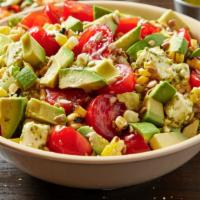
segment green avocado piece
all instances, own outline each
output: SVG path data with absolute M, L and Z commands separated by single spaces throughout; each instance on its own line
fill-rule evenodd
M 75 18 L 71 16 L 69 16 L 66 21 L 63 22 L 62 25 L 64 27 L 68 30 L 70 29 L 75 32 L 78 32 L 76 31 L 81 32 L 83 29 L 83 24 L 80 20 Z
M 93 67 L 84 68 L 87 70 L 96 72 L 98 75 L 105 79 L 106 83 L 108 84 L 115 81 L 117 77 L 119 77 L 120 74 L 118 69 L 113 65 L 112 60 L 106 59 L 102 59 L 104 60 L 96 61 L 96 65 Z
M 199 119 L 196 120 L 190 124 L 186 126 L 183 130 L 183 135 L 187 137 L 188 138 L 190 138 L 198 134 L 199 123 Z
M 25 33 L 21 38 L 22 48 L 24 61 L 25 61 L 32 65 L 31 66 L 35 67 L 39 67 L 41 64 L 45 63 L 46 59 L 46 56 L 45 51 L 41 45 L 28 33 Z
M 36 83 L 37 77 L 35 73 L 31 67 L 27 63 L 22 69 L 17 72 L 16 69 L 17 70 L 16 68 L 12 70 L 15 70 L 14 74 L 13 75 L 14 77 L 17 81 L 21 89 L 26 90 L 33 86 Z
M 159 133 L 160 133 L 160 131 L 154 124 L 147 122 L 139 122 L 137 123 L 130 123 L 130 126 L 134 129 L 141 135 L 142 135 L 146 142 L 147 142 L 151 139 L 154 134 Z
M 8 45 L 9 44 L 13 42 L 12 39 L 11 40 L 8 36 L 1 34 L 0 35 L 0 48 L 1 46 L 0 51 L 0 55 L 4 54 L 5 50 Z
M 169 133 L 161 133 L 153 135 L 152 139 L 150 141 L 150 145 L 153 150 L 167 147 L 172 145 L 177 144 L 181 142 L 186 140 L 187 139 L 183 134 L 176 132 L 171 132 Z
M 174 28 L 175 30 L 179 30 L 180 28 L 184 28 L 189 29 L 189 27 L 175 12 L 171 10 L 167 10 L 158 20 L 158 22 L 164 25 L 168 26 L 168 22 L 169 24 L 170 20 L 172 20 L 176 23 L 173 24 L 175 24 Z
M 112 45 L 117 48 L 121 48 L 125 51 L 130 47 L 141 38 L 140 37 L 141 26 L 137 26 L 137 27 L 125 34 L 113 43 L 110 45 Z
M 143 121 L 150 122 L 160 127 L 162 127 L 164 123 L 164 111 L 162 103 L 161 103 L 157 101 L 152 98 L 148 98 L 147 103 L 147 110 L 145 114 L 144 113 Z
M 171 38 L 170 43 L 169 52 L 176 52 L 181 54 L 185 54 L 187 52 L 188 48 L 188 42 L 181 36 L 175 35 Z
M 200 48 L 198 48 L 194 51 L 193 52 L 191 55 L 191 58 L 195 57 L 199 57 L 200 55 Z
M 16 130 L 19 124 L 24 116 L 25 108 L 27 101 L 27 99 L 23 97 L 2 97 L 4 98 L 0 98 L 0 121 L 1 133 L 3 137 L 7 138 L 11 138 Z
M 147 42 L 150 47 L 161 46 L 161 45 L 164 41 L 165 40 L 167 39 L 167 36 L 162 33 L 156 33 L 154 34 L 153 34 L 146 36 L 144 40 Z M 151 43 L 152 41 L 152 45 Z
M 93 128 L 89 126 L 82 126 L 76 130 L 84 136 L 87 137 L 87 136 L 90 132 L 94 132 Z
M 51 63 L 50 66 L 45 74 L 40 80 L 40 84 L 54 89 L 57 84 L 58 77 L 59 71 L 62 67 L 63 68 L 69 67 L 72 63 L 74 59 L 74 55 L 72 51 L 66 47 L 64 45 L 57 53 L 56 55 L 51 58 L 50 63 Z
M 65 125 L 67 120 L 64 109 L 51 105 L 49 103 L 33 98 L 31 98 L 28 102 L 26 110 L 26 117 L 37 120 L 41 122 L 47 123 L 55 125 Z
M 94 5 L 93 7 L 94 19 L 97 19 L 105 15 L 112 13 L 112 11 L 102 7 Z
M 81 88 L 87 91 L 96 90 L 97 90 L 107 85 L 105 80 L 95 72 L 82 69 L 67 68 L 65 69 L 61 69 L 59 73 L 59 87 L 60 89 L 69 88 Z
M 176 90 L 171 84 L 166 81 L 161 81 L 160 83 L 156 85 L 150 93 L 149 96 L 162 103 L 166 103 L 167 102 L 176 94 Z
M 142 41 L 139 41 L 135 43 L 130 47 L 128 49 L 126 52 L 129 56 L 131 59 L 132 60 L 136 60 L 137 58 L 137 52 L 144 49 L 144 48 L 149 46 L 147 42 L 144 40 L 140 40 Z

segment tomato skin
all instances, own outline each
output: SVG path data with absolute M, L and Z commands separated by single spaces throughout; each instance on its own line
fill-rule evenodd
M 119 77 L 117 81 L 106 87 L 100 90 L 100 93 L 120 94 L 123 93 L 127 92 L 131 92 L 135 89 L 136 79 L 134 74 L 130 66 L 123 64 L 119 64 L 115 66 L 119 69 L 120 73 L 121 76 Z
M 160 32 L 160 28 L 156 27 L 153 25 L 149 23 L 144 23 L 143 25 L 142 23 L 141 34 L 141 38 L 144 39 L 145 37 L 154 33 Z
M 143 152 L 150 151 L 150 148 L 149 147 L 145 142 L 142 136 L 136 133 L 137 134 L 133 133 L 132 133 L 124 137 L 124 141 L 126 145 L 126 154 L 130 154 L 139 153 Z
M 140 18 L 134 17 L 132 18 L 124 18 L 120 19 L 120 21 L 117 28 L 116 33 L 116 34 L 120 33 L 124 33 L 124 34 L 128 32 L 137 26 L 139 19 Z
M 91 101 L 89 105 L 87 110 L 86 121 L 87 124 L 93 127 L 96 132 L 101 135 L 105 138 L 109 140 L 111 140 L 115 135 L 116 137 L 116 131 L 113 126 L 113 122 L 116 118 L 118 116 L 123 114 L 125 110 L 125 105 L 116 101 L 117 102 L 112 102 L 111 98 L 116 98 L 115 96 L 107 94 L 103 95 L 100 95 Z
M 93 14 L 93 10 L 92 6 L 77 2 L 71 1 L 66 1 L 64 5 L 64 9 L 63 18 L 66 19 L 70 16 L 72 16 L 82 21 L 93 21 L 94 19 Z
M 62 127 L 56 126 L 53 130 L 51 134 L 48 139 L 47 146 L 49 149 L 51 151 L 64 154 L 79 155 L 91 155 L 92 151 L 92 149 L 89 143 L 86 138 L 76 131 L 74 128 L 70 127 Z
M 54 38 L 50 35 L 48 35 L 46 31 L 40 27 L 32 27 L 29 31 L 32 37 L 43 47 L 45 51 L 47 56 L 51 56 L 56 54 L 58 51 L 60 47 L 59 45 Z
M 35 12 L 31 13 L 22 19 L 21 24 L 22 24 L 27 27 L 30 28 L 35 26 L 40 27 L 41 27 L 46 23 L 51 23 L 51 21 L 47 15 L 43 12 L 41 11 L 37 11 L 39 12 Z
M 79 105 L 84 106 L 85 103 L 86 105 L 88 98 L 88 96 L 83 90 L 79 89 L 67 89 L 63 90 L 57 89 L 46 89 L 46 96 L 45 101 L 46 101 L 52 105 L 58 104 L 65 109 L 66 114 L 68 114 L 72 112 L 76 105 Z
M 179 28 L 178 35 L 184 37 L 188 42 L 189 47 L 191 44 L 191 38 L 190 34 L 188 30 L 184 28 L 181 28 L 180 30 Z
M 19 5 L 12 5 L 8 7 L 8 10 L 16 12 L 20 12 L 20 10 L 21 10 Z
M 200 87 L 200 74 L 196 73 L 198 72 L 192 71 L 190 77 L 190 84 L 192 88 L 195 87 Z

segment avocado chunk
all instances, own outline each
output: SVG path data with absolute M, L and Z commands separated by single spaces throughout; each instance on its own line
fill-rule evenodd
M 162 103 L 161 103 L 157 101 L 152 98 L 148 98 L 147 103 L 147 110 L 145 114 L 144 113 L 143 121 L 150 122 L 160 127 L 162 127 L 164 123 L 164 111 Z
M 125 34 L 116 41 L 115 42 L 110 45 L 112 45 L 117 48 L 121 48 L 125 51 L 132 45 L 140 39 L 141 26 L 137 26 L 137 27 Z
M 144 40 L 140 40 L 142 41 L 139 41 L 134 44 L 130 47 L 128 49 L 126 52 L 132 60 L 136 60 L 137 58 L 137 52 L 144 49 L 146 47 L 148 47 L 148 43 Z
M 151 139 L 154 134 L 159 133 L 160 133 L 160 131 L 154 124 L 147 122 L 139 122 L 137 123 L 130 123 L 130 126 L 134 129 L 142 136 L 143 136 L 144 140 L 147 142 Z
M 35 73 L 31 67 L 27 64 L 21 69 L 21 71 L 19 67 L 15 66 L 13 70 L 15 70 L 13 77 L 14 75 L 14 77 L 17 81 L 21 89 L 26 90 L 33 86 L 36 83 L 37 77 Z
M 45 86 L 52 88 L 56 88 L 55 87 L 57 84 L 58 77 L 59 71 L 61 68 L 65 68 L 70 66 L 72 63 L 74 59 L 74 55 L 72 51 L 66 47 L 64 45 L 58 52 L 55 56 L 52 57 L 50 63 L 51 63 L 50 66 L 44 76 L 41 78 L 40 83 Z
M 1 34 L 0 35 L 0 48 L 1 46 L 0 51 L 0 55 L 2 55 L 5 51 L 5 49 L 8 45 L 9 44 L 13 42 L 8 36 Z
M 67 68 L 65 69 L 61 69 L 59 73 L 59 87 L 60 89 L 69 88 L 81 88 L 87 91 L 96 90 L 97 90 L 107 85 L 105 80 L 95 72 L 82 69 Z
M 21 38 L 22 48 L 24 61 L 28 62 L 30 64 L 34 67 L 38 67 L 46 61 L 46 56 L 45 51 L 41 45 L 28 33 L 25 33 Z
M 150 145 L 153 150 L 167 147 L 172 145 L 177 144 L 181 142 L 186 140 L 187 139 L 183 134 L 176 132 L 173 132 L 169 133 L 163 133 L 155 134 L 150 141 Z
M 176 94 L 176 90 L 171 84 L 166 81 L 161 81 L 160 83 L 156 85 L 150 93 L 149 96 L 162 103 L 166 103 L 167 102 Z
M 43 148 L 46 144 L 48 135 L 50 131 L 50 127 L 49 125 L 37 123 L 33 121 L 28 121 L 30 122 L 26 122 L 23 127 L 21 136 L 20 137 L 20 141 L 19 143 L 23 145 L 39 149 Z
M 94 5 L 93 7 L 94 19 L 97 19 L 105 15 L 112 13 L 112 11 L 102 7 Z
M 147 42 L 150 47 L 161 46 L 165 39 L 166 41 L 167 37 L 167 36 L 162 33 L 157 33 L 153 34 L 146 36 L 144 40 Z
M 100 61 L 96 61 L 96 65 L 94 67 L 86 68 L 84 69 L 88 69 L 87 70 L 96 72 L 98 75 L 104 78 L 107 84 L 114 82 L 119 75 L 119 72 L 117 68 L 113 65 L 112 60 L 106 59 L 104 59 Z
M 70 29 L 75 32 L 79 32 L 83 30 L 83 24 L 80 20 L 75 18 L 71 16 L 69 16 L 66 21 L 63 22 L 62 25 L 64 27 L 68 30 Z
M 11 138 L 15 132 L 19 124 L 24 116 L 25 107 L 27 102 L 27 99 L 22 97 L 2 97 L 4 98 L 0 98 L 0 121 L 1 133 L 3 137 L 7 138 Z
M 174 22 L 174 27 L 172 27 L 176 30 L 180 30 L 178 29 L 183 28 L 189 29 L 188 25 L 173 11 L 171 10 L 169 10 L 165 12 L 158 20 L 158 22 L 164 25 L 167 25 L 167 27 L 170 22 L 170 20 L 173 20 Z
M 26 110 L 26 117 L 37 120 L 41 122 L 47 123 L 55 125 L 65 125 L 67 120 L 64 109 L 59 107 L 53 106 L 46 102 L 33 98 L 31 98 L 28 102 Z
M 191 58 L 195 57 L 199 57 L 200 55 L 200 48 L 198 48 L 194 51 L 193 52 L 191 55 Z
M 106 25 L 112 32 L 114 34 L 117 28 L 119 17 L 120 17 L 118 12 L 112 12 L 112 13 L 105 15 L 99 18 L 92 22 L 88 23 L 82 27 L 84 28 L 82 29 L 85 29 L 93 25 Z
M 107 140 L 100 135 L 95 132 L 91 132 L 88 134 L 90 145 L 91 143 L 92 148 L 98 156 L 99 155 L 100 155 L 104 149 L 109 143 L 108 140 Z
M 183 135 L 187 137 L 188 138 L 190 138 L 198 134 L 199 122 L 198 118 L 197 120 L 196 120 L 190 124 L 186 126 L 183 130 Z
M 87 137 L 89 133 L 94 132 L 94 129 L 92 127 L 88 126 L 82 126 L 76 130 L 84 136 Z
M 185 54 L 187 51 L 188 47 L 188 43 L 185 38 L 182 37 L 177 35 L 175 35 L 171 38 L 170 43 L 169 52 L 174 52 L 182 54 Z

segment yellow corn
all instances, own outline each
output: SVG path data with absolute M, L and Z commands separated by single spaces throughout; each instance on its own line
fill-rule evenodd
M 198 47 L 198 41 L 195 39 L 191 39 L 191 47 L 193 51 L 197 49 Z
M 169 59 L 170 58 L 174 60 L 175 56 L 175 52 L 168 52 Z
M 138 74 L 142 76 L 150 77 L 151 75 L 151 73 L 146 69 L 141 68 L 138 70 Z
M 8 35 L 10 32 L 11 28 L 8 26 L 0 26 L 0 34 Z
M 126 127 L 127 127 L 128 124 L 125 118 L 121 116 L 119 116 L 115 119 L 115 123 L 118 129 L 118 130 L 122 130 Z
M 72 122 L 73 121 L 78 117 L 80 116 L 76 113 L 72 113 L 68 115 L 67 118 L 68 122 Z
M 149 78 L 144 76 L 140 76 L 137 80 L 137 83 L 142 85 L 146 84 L 149 80 Z
M 7 91 L 3 88 L 1 86 L 0 89 L 0 97 L 7 97 L 8 95 Z
M 81 127 L 82 126 L 84 125 L 80 123 L 71 123 L 70 126 L 75 129 L 77 129 Z
M 86 116 L 87 112 L 83 107 L 79 106 L 78 105 L 75 109 L 74 113 L 79 114 L 77 115 L 83 118 Z
M 184 54 L 176 53 L 175 56 L 175 62 L 178 63 L 183 63 L 185 58 Z
M 200 60 L 195 58 L 191 59 L 192 60 L 188 59 L 187 61 L 187 64 L 192 68 L 200 70 Z
M 67 41 L 68 40 L 67 36 L 64 35 L 60 33 L 57 33 L 55 39 L 60 46 L 63 46 Z
M 78 43 L 79 42 L 77 38 L 73 36 L 69 38 L 65 44 L 66 47 L 70 49 L 73 49 Z

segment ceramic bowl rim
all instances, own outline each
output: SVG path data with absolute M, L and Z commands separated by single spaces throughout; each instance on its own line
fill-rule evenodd
M 196 9 L 200 9 L 200 5 L 196 5 L 186 2 L 182 0 L 173 0 L 176 2 L 183 5 Z

